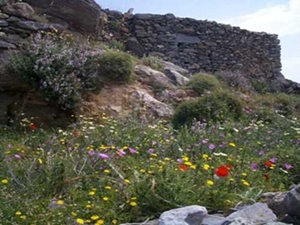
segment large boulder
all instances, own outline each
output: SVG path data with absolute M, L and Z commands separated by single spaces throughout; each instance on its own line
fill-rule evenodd
M 101 15 L 102 15 L 100 6 L 93 0 L 53 0 L 23 0 L 32 6 L 39 14 L 46 14 L 47 18 L 50 22 L 64 24 L 70 29 L 83 33 L 91 34 L 95 35 L 99 35 L 101 31 Z

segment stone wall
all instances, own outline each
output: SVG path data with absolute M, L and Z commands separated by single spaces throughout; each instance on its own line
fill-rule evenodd
M 132 19 L 132 31 L 135 36 L 148 54 L 155 54 L 160 55 L 176 64 L 186 68 L 193 72 L 197 72 L 201 70 L 208 72 L 214 72 L 222 70 L 240 70 L 252 76 L 263 75 L 266 77 L 272 77 L 277 75 L 281 72 L 280 51 L 280 43 L 277 35 L 263 33 L 253 32 L 228 25 L 225 25 L 214 22 L 204 21 L 187 18 L 176 18 L 171 14 L 163 15 L 137 14 Z

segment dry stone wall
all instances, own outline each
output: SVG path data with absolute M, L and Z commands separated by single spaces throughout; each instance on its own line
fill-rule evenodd
M 171 14 L 163 15 L 141 14 L 136 14 L 130 19 L 131 31 L 133 35 L 143 47 L 146 54 L 157 55 L 176 64 L 188 69 L 192 72 L 206 71 L 207 72 L 214 72 L 222 70 L 238 70 L 243 71 L 247 75 L 271 78 L 281 73 L 280 50 L 280 43 L 278 36 L 261 32 L 253 32 L 228 25 L 221 24 L 214 22 L 197 20 L 188 18 L 177 18 Z

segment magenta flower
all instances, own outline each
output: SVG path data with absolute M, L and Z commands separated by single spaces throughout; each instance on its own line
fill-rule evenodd
M 203 141 L 202 139 L 202 144 L 207 144 L 208 143 L 208 139 L 204 139 Z
M 184 161 L 180 158 L 176 160 L 178 161 L 176 162 L 182 163 Z
M 274 164 L 277 162 L 277 158 L 274 157 L 269 160 L 269 161 Z
M 102 153 L 98 153 L 98 155 L 101 159 L 106 160 L 110 158 L 109 155 Z
M 264 150 L 260 150 L 258 154 L 261 156 L 265 154 Z
M 209 148 L 210 150 L 214 150 L 216 146 L 213 144 L 209 144 Z
M 252 163 L 251 165 L 251 169 L 254 171 L 258 170 L 259 169 L 259 165 L 256 163 Z
M 132 154 L 138 153 L 136 152 L 138 151 L 132 148 L 129 148 L 129 152 Z
M 22 157 L 20 155 L 16 154 L 13 156 L 17 159 L 20 159 Z
M 293 168 L 294 167 L 290 164 L 286 164 L 288 163 L 284 164 L 284 168 L 287 170 L 289 170 Z
M 94 156 L 96 153 L 94 151 L 90 151 L 87 153 L 91 156 Z
M 152 148 L 151 147 L 148 151 L 149 154 L 153 154 L 155 150 Z

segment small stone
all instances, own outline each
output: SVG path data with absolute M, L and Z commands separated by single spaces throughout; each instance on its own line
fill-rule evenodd
M 206 216 L 207 215 L 207 211 L 205 207 L 195 205 L 193 206 L 189 206 L 181 208 L 170 210 L 165 212 L 160 216 L 159 221 L 159 225 L 201 225 L 203 220 Z
M 20 18 L 13 16 L 10 17 L 6 20 L 11 23 L 15 22 L 19 22 L 20 20 Z
M 0 19 L 7 19 L 9 16 L 7 14 L 3 13 L 0 12 Z
M 1 18 L 0 23 L 0 27 L 6 27 L 10 24 L 5 20 L 2 20 Z
M 43 26 L 40 23 L 32 21 L 19 21 L 16 25 L 17 27 L 28 30 L 33 31 L 37 31 L 41 29 L 42 29 Z
M 6 35 L 4 32 L 0 32 L 0 38 L 3 37 L 7 36 Z

